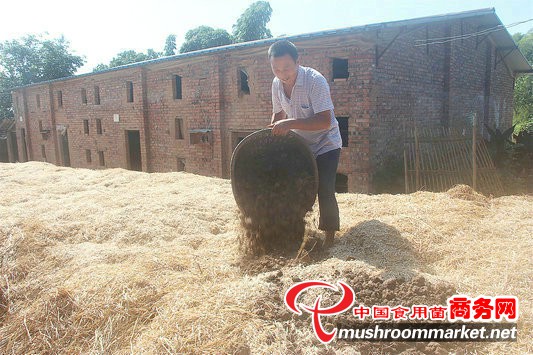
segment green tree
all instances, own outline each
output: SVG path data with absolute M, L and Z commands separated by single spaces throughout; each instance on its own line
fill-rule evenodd
M 513 122 L 515 125 L 515 133 L 526 130 L 533 132 L 533 76 L 529 75 L 522 75 L 516 79 L 515 83 L 514 98 L 514 113 Z M 512 36 L 521 51 L 525 56 L 529 63 L 533 66 L 533 27 L 525 34 L 517 33 Z
M 104 70 L 109 69 L 109 65 L 101 63 L 99 64 L 95 67 L 93 68 L 93 72 L 96 72 Z
M 121 52 L 116 56 L 112 59 L 108 65 L 104 64 L 98 64 L 93 70 L 93 72 L 130 64 L 139 62 L 159 58 L 163 54 L 152 49 L 148 49 L 147 53 L 137 52 L 133 50 L 128 50 Z
M 42 34 L 37 35 L 28 35 L 19 39 L 9 40 L 0 43 L 0 117 L 12 117 L 13 115 L 10 89 L 14 87 L 24 85 L 71 76 L 84 64 L 85 59 L 72 53 L 69 48 L 70 44 L 63 36 L 55 39 L 45 39 Z
M 233 37 L 235 43 L 251 41 L 273 37 L 270 31 L 266 26 L 270 20 L 272 12 L 272 9 L 270 5 L 267 1 L 257 1 L 250 5 L 239 18 L 233 28 Z
M 17 86 L 11 79 L 7 77 L 4 73 L 0 71 L 0 120 L 6 118 L 10 118 L 14 116 L 14 113 L 12 107 L 12 103 L 11 88 Z
M 272 37 L 270 30 L 265 26 L 270 20 L 272 10 L 269 3 L 265 1 L 258 1 L 248 7 L 233 26 L 233 36 L 229 34 L 226 30 L 213 28 L 208 26 L 202 26 L 189 30 L 185 36 L 185 40 L 180 49 L 180 53 L 184 53 L 193 51 L 236 43 L 250 41 Z M 171 41 L 167 37 L 167 45 Z
M 168 36 L 165 43 L 164 51 L 164 55 L 166 56 L 170 56 L 175 54 L 176 46 L 176 36 L 172 34 Z
M 200 26 L 188 31 L 185 36 L 185 41 L 182 45 L 180 49 L 180 53 L 184 53 L 193 51 L 203 49 L 220 46 L 227 45 L 232 43 L 232 39 L 230 34 L 226 31 L 222 29 L 215 29 L 211 27 L 207 26 Z

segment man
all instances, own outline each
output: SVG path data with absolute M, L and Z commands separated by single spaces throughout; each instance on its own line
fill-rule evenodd
M 320 73 L 312 68 L 300 66 L 297 49 L 294 44 L 286 40 L 275 42 L 268 50 L 268 54 L 272 70 L 275 76 L 272 85 L 272 91 L 273 113 L 270 127 L 273 135 L 286 135 L 290 129 L 303 138 L 308 144 L 316 159 L 319 177 L 319 189 L 318 193 L 320 216 L 319 229 L 325 231 L 324 247 L 329 247 L 334 243 L 335 232 L 339 230 L 339 211 L 335 193 L 336 172 L 342 145 L 342 141 L 337 121 L 335 117 L 328 83 Z

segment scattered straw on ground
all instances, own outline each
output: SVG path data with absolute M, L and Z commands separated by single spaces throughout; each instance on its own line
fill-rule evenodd
M 368 302 L 405 302 L 445 297 L 454 291 L 472 296 L 508 294 L 517 296 L 520 302 L 519 339 L 516 343 L 461 344 L 461 351 L 481 353 L 533 353 L 531 280 L 532 276 L 533 197 L 527 196 L 483 197 L 461 186 L 441 194 L 421 192 L 408 195 L 380 195 L 340 194 L 338 198 L 341 215 L 341 231 L 334 247 L 328 252 L 318 251 L 304 260 L 261 258 L 253 267 L 243 268 L 238 250 L 239 220 L 229 181 L 183 173 L 147 174 L 120 169 L 94 170 L 64 168 L 40 162 L 20 164 L 0 164 L 0 253 L 2 257 L 0 280 L 0 353 L 242 353 L 334 353 L 419 351 L 425 353 L 437 353 L 455 349 L 433 344 L 392 345 L 333 342 L 327 347 L 316 341 L 308 318 L 293 317 L 284 306 L 282 299 L 287 288 L 299 280 L 316 279 L 332 282 L 343 280 L 354 287 L 357 297 Z M 316 231 L 317 206 L 307 219 L 308 229 Z M 310 293 L 301 299 L 309 304 L 314 295 Z

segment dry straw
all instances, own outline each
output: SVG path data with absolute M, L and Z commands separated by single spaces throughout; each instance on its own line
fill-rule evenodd
M 408 195 L 380 195 L 340 194 L 341 230 L 333 248 L 302 263 L 276 260 L 259 264 L 251 273 L 241 268 L 238 246 L 239 220 L 229 181 L 183 173 L 140 173 L 121 169 L 93 170 L 64 168 L 41 162 L 0 165 L 0 256 L 0 354 L 47 353 L 248 353 L 324 353 L 325 347 L 316 341 L 308 318 L 292 317 L 283 304 L 282 297 L 287 288 L 298 280 L 317 279 L 334 282 L 350 274 L 378 276 L 382 279 L 423 277 L 436 285 L 443 282 L 468 295 L 516 295 L 520 302 L 519 338 L 516 343 L 467 344 L 465 350 L 480 353 L 533 353 L 532 310 L 531 302 L 533 213 L 532 196 L 485 197 L 461 186 L 444 193 L 421 192 Z M 391 352 L 388 346 L 334 342 L 326 348 L 337 353 L 352 353 L 359 347 L 366 352 Z M 307 220 L 307 229 L 316 233 L 317 206 Z M 301 299 L 309 304 L 313 295 L 309 294 Z

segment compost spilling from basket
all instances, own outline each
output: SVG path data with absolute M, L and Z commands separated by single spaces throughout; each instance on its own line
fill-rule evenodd
M 231 165 L 231 177 L 233 193 L 240 211 L 240 220 L 242 228 L 242 234 L 240 239 L 241 249 L 245 254 L 252 255 L 275 252 L 290 252 L 301 245 L 305 231 L 305 214 L 313 208 L 318 188 L 318 177 L 316 164 L 313 154 L 303 140 L 292 132 L 285 136 L 273 136 L 270 129 L 264 129 L 248 136 L 240 142 L 233 153 Z

